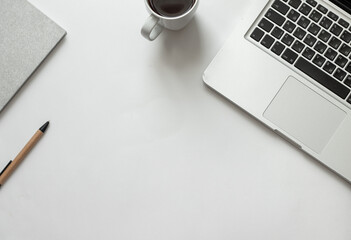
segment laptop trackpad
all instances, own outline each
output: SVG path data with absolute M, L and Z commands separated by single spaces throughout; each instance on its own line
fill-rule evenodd
M 298 140 L 317 153 L 321 153 L 324 148 L 339 126 L 346 116 L 345 112 L 311 89 L 296 79 L 290 76 L 286 81 L 280 90 L 266 110 L 263 116 L 290 135 Z

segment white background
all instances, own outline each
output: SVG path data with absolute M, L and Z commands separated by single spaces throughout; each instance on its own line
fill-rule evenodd
M 202 82 L 201 75 L 233 29 L 245 2 L 238 0 L 201 0 L 197 15 L 187 28 L 179 32 L 164 32 L 154 43 L 141 38 L 140 29 L 147 16 L 143 0 L 31 0 L 32 3 L 67 30 L 68 34 L 65 39 L 0 115 L 0 168 L 16 155 L 36 130 L 47 120 L 51 121 L 50 127 L 41 141 L 12 176 L 0 190 L 0 240 L 105 239 L 133 240 L 208 239 L 266 239 L 351 240 L 351 185 L 281 139 L 245 113 L 206 87 Z

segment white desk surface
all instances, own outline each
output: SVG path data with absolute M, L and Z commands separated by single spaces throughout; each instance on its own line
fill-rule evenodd
M 68 31 L 66 38 L 34 75 L 0 116 L 0 168 L 13 158 L 37 129 L 47 120 L 51 120 L 51 126 L 42 140 L 0 190 L 0 239 L 5 240 L 92 239 L 116 240 L 225 239 L 262 239 L 351 240 L 351 185 L 284 141 L 246 114 L 206 87 L 201 80 L 202 73 L 231 32 L 245 1 L 235 0 L 202 0 L 195 19 L 182 32 L 164 32 L 154 43 L 141 38 L 140 29 L 147 16 L 143 0 L 106 0 L 102 1 L 84 0 L 31 0 L 31 2 Z

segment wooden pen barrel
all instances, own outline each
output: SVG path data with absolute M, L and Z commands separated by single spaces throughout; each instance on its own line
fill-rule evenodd
M 0 176 L 0 186 L 3 185 L 8 178 L 23 160 L 35 145 L 40 139 L 42 137 L 43 133 L 42 131 L 38 130 L 29 141 L 25 146 L 18 154 L 15 159 L 11 162 Z

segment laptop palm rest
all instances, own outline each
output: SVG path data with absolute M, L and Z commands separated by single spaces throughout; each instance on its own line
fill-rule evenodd
M 341 123 L 346 118 L 346 113 L 323 97 L 290 75 L 264 113 L 264 117 L 270 121 L 282 130 L 299 141 L 317 153 L 321 153 Z

